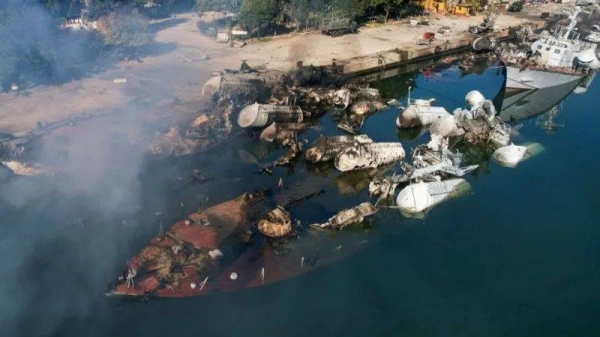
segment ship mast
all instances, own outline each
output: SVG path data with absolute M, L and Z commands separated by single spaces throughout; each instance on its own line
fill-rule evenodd
M 570 33 L 574 29 L 577 23 L 577 19 L 576 21 L 577 16 L 582 12 L 581 7 L 577 6 L 574 9 L 573 13 L 569 16 L 569 20 L 570 20 L 569 24 L 566 28 L 565 32 L 563 36 L 564 39 L 568 41 Z

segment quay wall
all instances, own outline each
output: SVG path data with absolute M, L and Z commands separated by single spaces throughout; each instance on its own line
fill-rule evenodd
M 468 33 L 461 36 L 447 39 L 441 38 L 428 45 L 419 45 L 415 44 L 410 46 L 405 45 L 389 50 L 370 55 L 362 56 L 344 60 L 339 60 L 337 63 L 342 67 L 344 75 L 351 77 L 381 71 L 388 69 L 420 62 L 429 59 L 455 53 L 462 52 L 469 50 L 473 41 L 478 36 L 470 36 Z M 510 28 L 505 28 L 492 33 L 498 41 L 505 41 L 510 39 L 509 32 Z M 534 23 L 535 29 L 541 28 L 542 23 Z

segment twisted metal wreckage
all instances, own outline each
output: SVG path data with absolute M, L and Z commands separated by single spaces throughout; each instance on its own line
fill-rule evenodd
M 374 142 L 368 135 L 358 134 L 366 118 L 387 106 L 378 91 L 359 82 L 346 82 L 335 65 L 327 67 L 300 67 L 290 74 L 274 71 L 259 72 L 244 63 L 240 70 L 223 72 L 208 81 L 201 92 L 215 100 L 213 114 L 200 114 L 185 131 L 174 128 L 153 140 L 150 152 L 159 157 L 189 154 L 222 141 L 230 135 L 234 127 L 231 119 L 237 112 L 237 125 L 262 141 L 289 148 L 281 157 L 270 163 L 259 165 L 259 172 L 270 174 L 274 167 L 291 165 L 303 151 L 299 135 L 311 127 L 316 119 L 332 110 L 339 129 L 347 134 L 318 138 L 305 152 L 305 160 L 313 164 L 329 163 L 342 173 L 334 181 L 341 193 L 354 193 L 368 187 L 371 196 L 379 198 L 374 204 L 368 201 L 333 215 L 324 222 L 305 226 L 288 211 L 306 200 L 320 195 L 324 191 L 308 184 L 285 189 L 281 185 L 274 201 L 272 191 L 255 191 L 191 214 L 152 239 L 149 244 L 127 262 L 124 272 L 110 288 L 108 295 L 121 295 L 179 297 L 204 295 L 212 292 L 233 291 L 274 282 L 295 276 L 353 253 L 362 247 L 364 241 L 345 236 L 331 237 L 328 232 L 359 224 L 379 210 L 381 202 L 394 196 L 398 186 L 404 186 L 397 195 L 396 206 L 407 217 L 422 217 L 432 208 L 440 203 L 468 192 L 469 186 L 463 176 L 476 169 L 477 165 L 461 166 L 464 155 L 452 148 L 482 147 L 495 150 L 492 158 L 503 165 L 514 167 L 521 161 L 539 152 L 542 147 L 536 144 L 517 146 L 510 143 L 510 127 L 498 119 L 494 106 L 477 91 L 470 92 L 465 98 L 471 109 L 458 109 L 450 113 L 442 107 L 435 107 L 433 99 L 408 99 L 407 106 L 399 109 L 397 128 L 429 127 L 430 141 L 417 147 L 411 154 L 411 163 L 404 162 L 406 154 L 400 142 Z M 18 174 L 27 175 L 50 174 L 44 167 L 12 160 L 20 155 L 30 139 L 10 139 L 2 143 L 9 159 L 2 163 Z M 398 161 L 402 172 L 391 176 L 381 176 Z M 364 173 L 350 183 L 340 178 L 359 173 Z M 196 171 L 190 179 L 203 180 L 210 179 Z
M 470 92 L 465 99 L 471 109 L 458 109 L 450 113 L 443 108 L 434 106 L 434 100 L 408 99 L 407 108 L 400 108 L 397 123 L 398 128 L 429 127 L 430 141 L 417 147 L 411 154 L 411 164 L 403 161 L 406 155 L 401 143 L 377 143 L 364 134 L 356 134 L 365 118 L 386 106 L 377 90 L 353 83 L 346 84 L 340 89 L 334 72 L 329 68 L 316 79 L 315 72 L 291 74 L 258 73 L 247 67 L 238 72 L 222 74 L 208 81 L 203 90 L 203 94 L 214 95 L 218 104 L 239 104 L 238 126 L 260 136 L 260 141 L 273 142 L 288 148 L 288 152 L 273 162 L 259 166 L 261 172 L 271 173 L 272 167 L 289 165 L 303 150 L 298 135 L 311 127 L 311 120 L 331 110 L 337 111 L 339 129 L 349 134 L 318 138 L 305 152 L 305 160 L 314 164 L 332 162 L 342 175 L 365 171 L 371 180 L 356 189 L 368 188 L 371 196 L 378 197 L 375 205 L 368 201 L 335 214 L 324 222 L 306 226 L 290 214 L 289 209 L 324 191 L 302 185 L 293 189 L 280 189 L 275 206 L 270 191 L 256 191 L 191 214 L 173 225 L 166 233 L 161 233 L 129 261 L 123 274 L 111 287 L 109 295 L 151 295 L 169 297 L 198 296 L 216 292 L 239 290 L 274 282 L 295 276 L 341 258 L 359 249 L 363 243 L 340 236 L 331 237 L 328 232 L 359 224 L 379 210 L 379 203 L 394 196 L 397 188 L 404 184 L 396 199 L 396 207 L 407 217 L 422 217 L 433 207 L 449 199 L 469 192 L 470 186 L 462 177 L 476 169 L 478 165 L 462 166 L 463 154 L 450 150 L 458 146 L 479 146 L 495 151 L 493 158 L 503 165 L 513 166 L 530 156 L 528 148 L 510 144 L 510 127 L 498 119 L 494 106 L 477 91 Z M 402 173 L 385 177 L 380 175 L 399 161 Z M 301 85 L 314 85 L 320 83 L 325 85 L 308 88 Z M 244 98 L 233 103 L 233 95 Z

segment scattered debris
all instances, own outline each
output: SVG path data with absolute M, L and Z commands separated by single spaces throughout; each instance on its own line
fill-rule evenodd
M 477 38 L 473 41 L 471 46 L 474 51 L 479 52 L 487 51 L 491 51 L 495 49 L 497 45 L 497 41 L 494 37 L 490 36 L 482 36 Z
M 405 109 L 401 109 L 396 120 L 396 124 L 398 128 L 408 128 L 420 126 L 427 126 L 431 124 L 440 117 L 449 116 L 449 112 L 443 107 L 432 106 L 431 104 L 435 102 L 435 99 L 424 100 L 422 99 L 417 99 L 409 103 L 409 104 Z
M 278 207 L 274 209 L 267 214 L 266 218 L 261 220 L 258 224 L 258 230 L 264 235 L 270 237 L 281 237 L 286 235 L 290 233 L 292 229 L 291 217 L 289 213 L 283 209 Z
M 326 222 L 322 224 L 317 224 L 311 225 L 315 227 L 326 228 L 330 227 L 334 229 L 338 229 L 340 230 L 349 225 L 361 223 L 365 217 L 369 216 L 377 212 L 379 210 L 369 202 L 363 202 L 357 206 L 341 211 L 332 217 Z
M 384 178 L 374 178 L 369 185 L 369 192 L 371 196 L 380 196 L 380 200 L 393 196 L 395 188 L 400 184 L 409 182 L 432 181 L 437 181 L 441 179 L 442 175 L 461 177 L 470 172 L 476 169 L 479 165 L 471 165 L 464 167 L 460 167 L 462 160 L 462 154 L 458 152 L 454 153 L 446 149 L 439 151 L 433 151 L 424 146 L 415 149 L 412 156 L 413 165 L 402 163 L 403 174 L 393 176 Z
M 349 147 L 358 144 L 374 143 L 367 135 L 350 136 L 342 135 L 340 136 L 332 136 L 328 137 L 322 136 L 317 139 L 306 151 L 305 157 L 307 161 L 314 163 L 323 162 L 333 160 L 336 156 Z
M 395 99 L 392 99 L 387 102 L 388 107 L 389 106 L 399 106 L 400 102 L 399 101 Z
M 545 150 L 542 145 L 538 143 L 529 143 L 519 146 L 512 144 L 497 149 L 493 154 L 492 157 L 497 163 L 503 166 L 510 167 L 514 168 L 521 162 L 530 158 L 535 155 L 540 153 Z
M 405 157 L 404 149 L 400 143 L 358 143 L 340 152 L 335 158 L 335 167 L 342 172 L 367 168 L 373 168 L 400 160 Z
M 430 209 L 448 199 L 465 194 L 470 190 L 470 184 L 461 178 L 442 181 L 426 182 L 420 182 L 409 185 L 400 191 L 397 197 L 396 202 L 397 206 L 403 214 L 408 216 L 419 215 L 425 213 Z
M 491 32 L 494 30 L 495 23 L 498 15 L 497 13 L 488 12 L 484 18 L 482 23 L 479 25 L 475 25 L 469 26 L 468 31 L 474 34 L 479 34 Z
M 303 112 L 299 107 L 293 106 L 284 106 L 268 105 L 255 103 L 252 105 L 248 106 L 241 110 L 237 120 L 239 126 L 243 128 L 252 127 L 262 127 L 266 125 L 270 122 L 279 123 L 301 123 L 303 120 Z
M 217 260 L 223 257 L 223 253 L 218 249 L 214 249 L 208 252 L 209 256 L 214 260 Z

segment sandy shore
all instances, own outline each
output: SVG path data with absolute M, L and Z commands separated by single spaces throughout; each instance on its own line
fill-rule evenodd
M 411 48 L 426 30 L 435 32 L 442 26 L 452 27 L 452 32 L 446 36 L 438 36 L 439 43 L 465 34 L 469 25 L 481 23 L 483 16 L 463 17 L 434 16 L 430 18 L 431 25 L 414 27 L 404 22 L 395 22 L 373 27 L 362 27 L 359 33 L 335 38 L 315 32 L 285 35 L 253 42 L 242 48 L 234 48 L 218 43 L 200 34 L 196 26 L 198 18 L 194 12 L 154 22 L 164 28 L 156 33 L 155 42 L 165 51 L 143 58 L 143 62 L 133 61 L 124 61 L 109 69 L 89 77 L 59 85 L 37 87 L 27 90 L 27 94 L 0 93 L 0 132 L 18 134 L 34 128 L 38 121 L 53 123 L 84 114 L 104 114 L 112 112 L 126 112 L 148 121 L 163 119 L 191 118 L 206 102 L 200 94 L 201 88 L 212 72 L 227 68 L 238 68 L 243 59 L 254 67 L 285 70 L 294 68 L 298 60 L 306 64 L 321 65 L 330 64 L 333 59 L 345 59 L 372 54 L 399 47 Z M 498 17 L 496 24 L 498 29 L 517 25 L 538 17 L 542 11 L 554 11 L 558 5 L 548 4 L 537 8 L 528 7 L 524 13 L 512 14 L 504 13 Z M 116 84 L 112 80 L 125 77 L 128 83 Z M 207 55 L 209 59 L 202 59 Z

